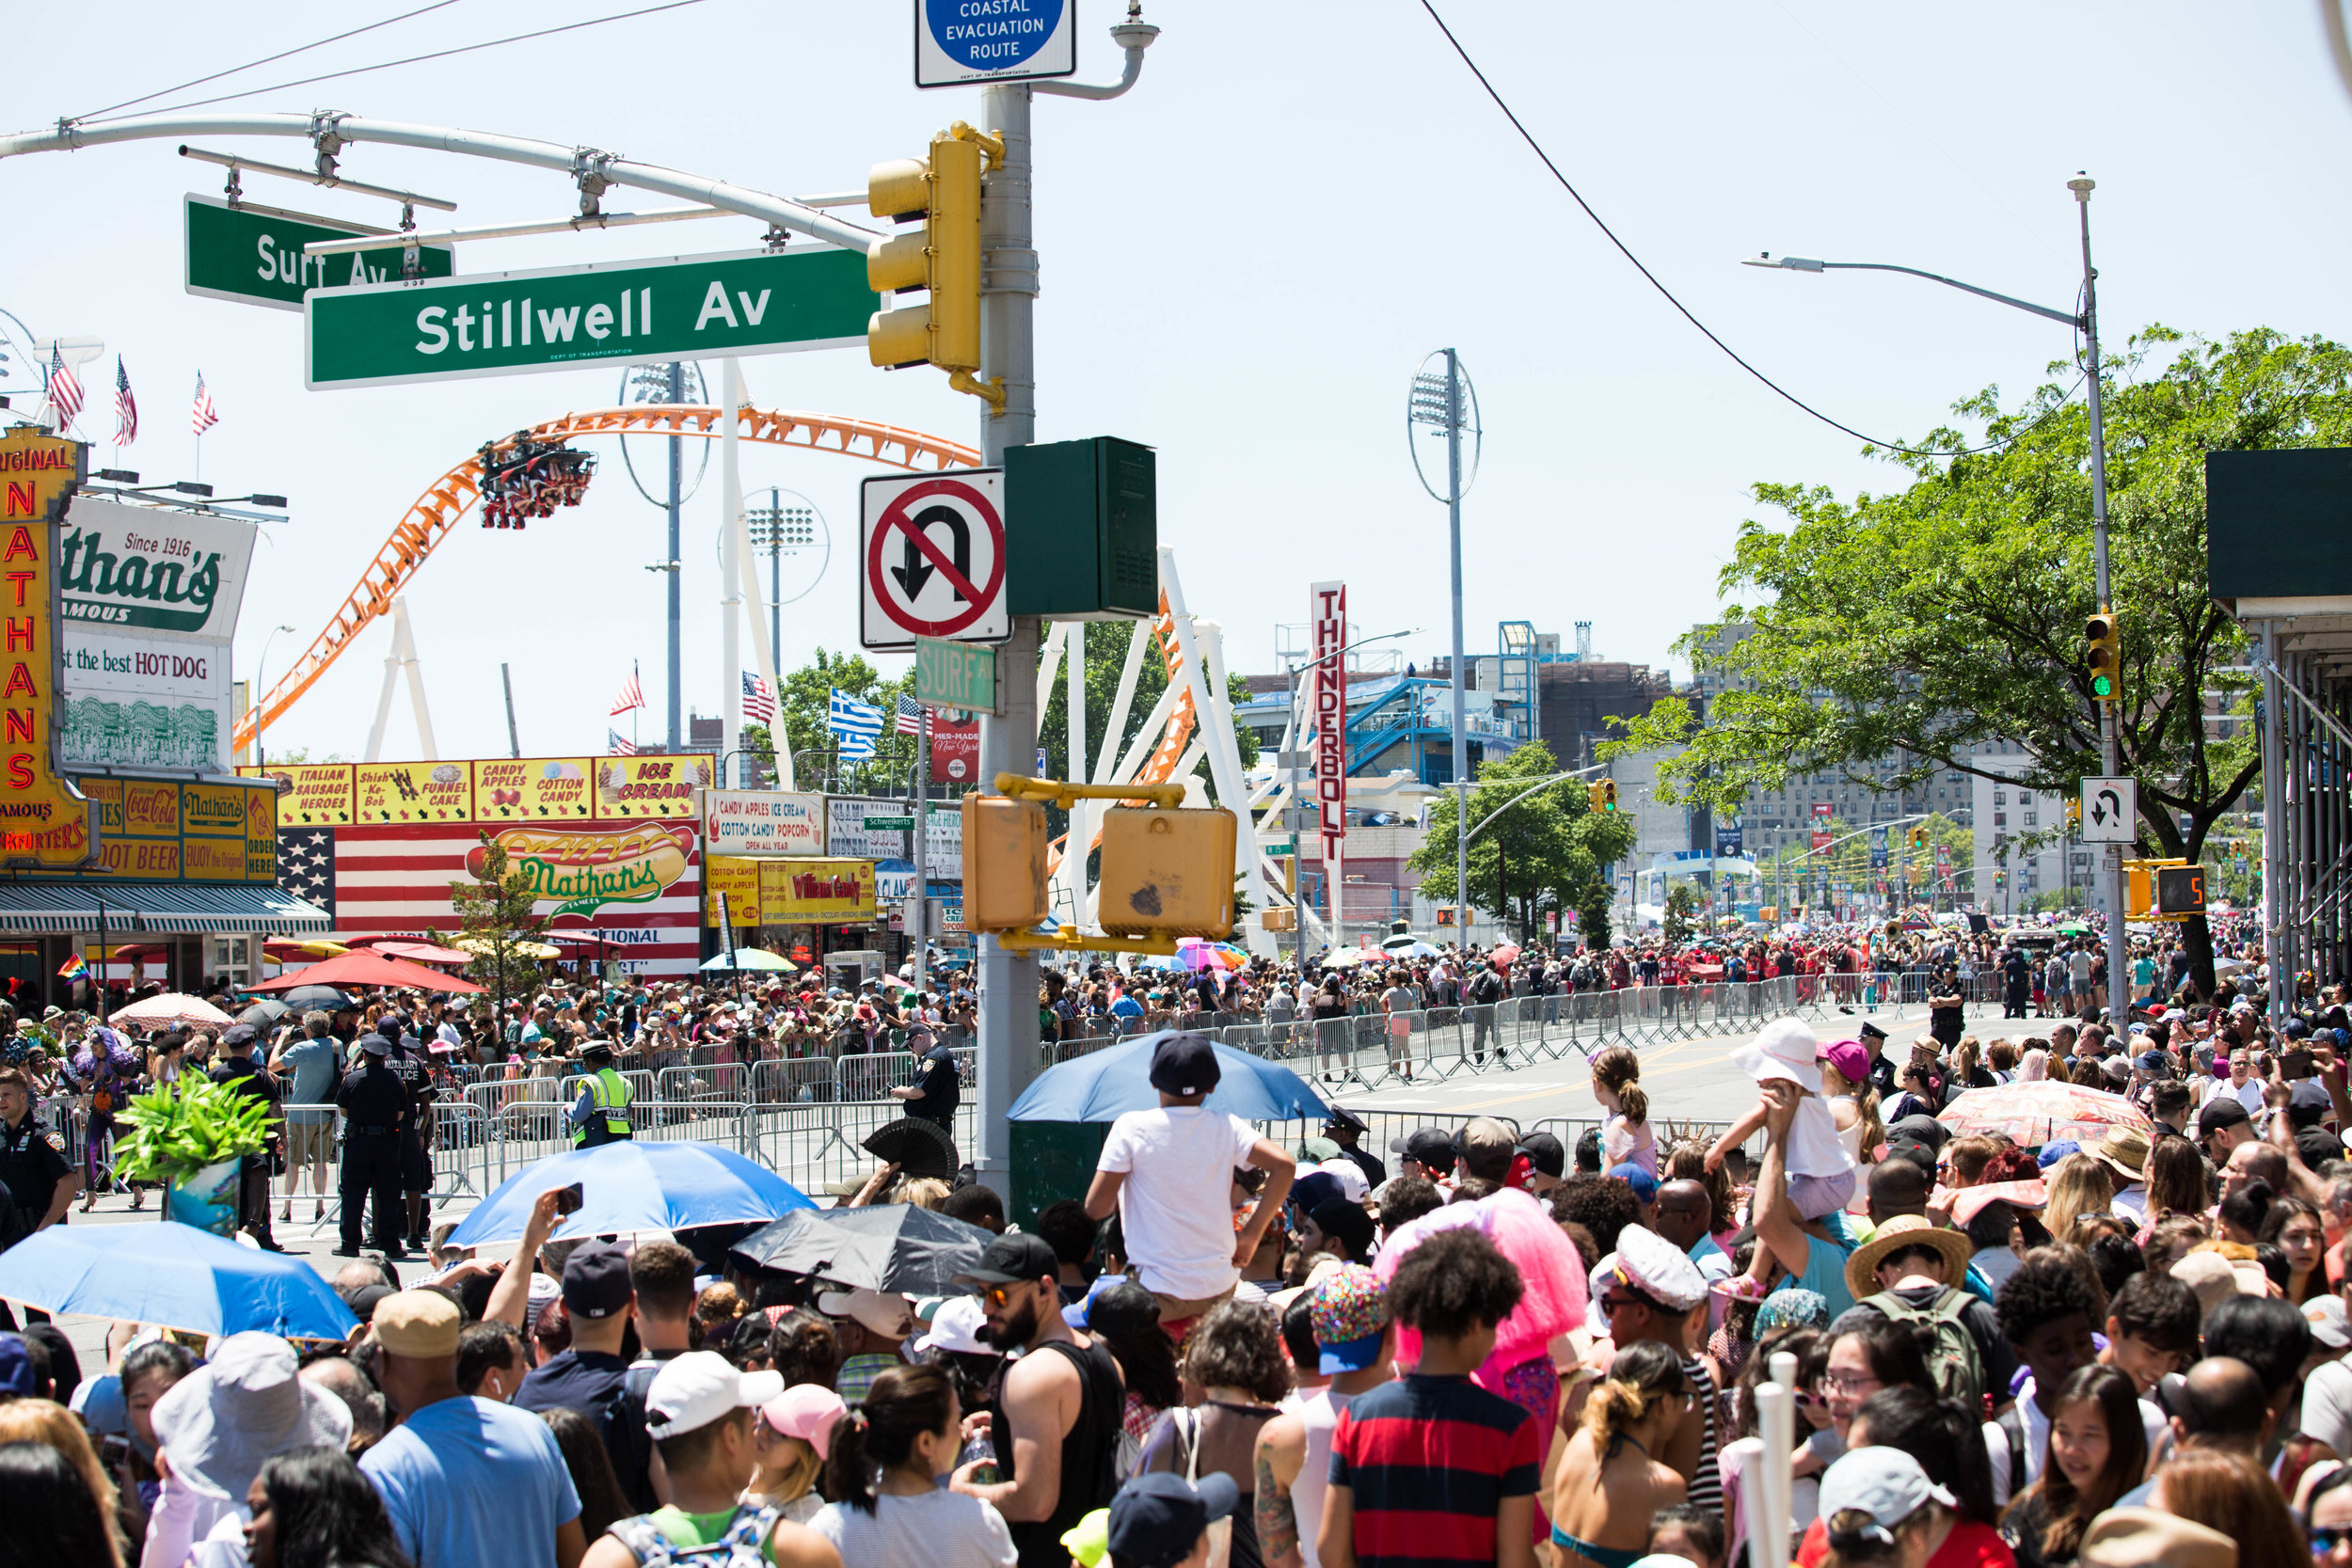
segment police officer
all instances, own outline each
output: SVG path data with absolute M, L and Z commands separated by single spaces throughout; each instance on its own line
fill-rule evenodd
M 0 1069 L 0 1179 L 14 1212 L 12 1220 L 0 1223 L 0 1245 L 9 1244 L 53 1224 L 63 1223 L 72 1199 L 84 1185 L 81 1171 L 66 1157 L 62 1136 L 46 1127 L 34 1111 L 29 1085 L 18 1069 Z
M 213 1083 L 233 1086 L 241 1095 L 263 1101 L 270 1108 L 268 1145 L 262 1152 L 243 1158 L 240 1181 L 240 1227 L 251 1234 L 262 1248 L 272 1251 L 285 1250 L 275 1242 L 271 1227 L 269 1183 L 274 1157 L 281 1150 L 283 1091 L 272 1075 L 253 1059 L 252 1052 L 259 1034 L 253 1026 L 240 1023 L 230 1028 L 220 1037 L 224 1058 L 208 1074 Z
M 407 1033 L 407 1020 L 398 1013 L 387 1012 L 378 1021 L 378 1033 L 391 1042 L 388 1057 L 389 1067 L 402 1081 L 408 1097 L 409 1115 L 403 1127 L 400 1158 L 401 1187 L 405 1196 L 405 1224 L 401 1232 L 409 1250 L 425 1250 L 426 1200 L 432 1175 L 429 1144 L 433 1115 L 430 1108 L 437 1095 L 432 1080 L 429 1057 L 421 1041 Z
M 388 1060 L 394 1042 L 380 1033 L 361 1037 L 362 1066 L 345 1076 L 335 1098 L 345 1118 L 344 1142 L 340 1173 L 341 1241 L 337 1256 L 360 1256 L 364 1204 L 373 1195 L 375 1244 L 391 1259 L 406 1257 L 402 1245 L 401 1192 L 403 1128 L 409 1115 L 410 1096 Z
M 575 1148 L 588 1148 L 634 1138 L 628 1110 L 634 1093 L 628 1083 L 613 1067 L 613 1052 L 608 1041 L 593 1040 L 582 1047 L 581 1061 L 586 1072 L 580 1096 L 569 1113 Z

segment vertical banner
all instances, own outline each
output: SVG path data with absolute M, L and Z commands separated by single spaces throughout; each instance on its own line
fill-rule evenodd
M 0 857 L 8 867 L 56 872 L 82 868 L 96 853 L 95 808 L 58 769 L 59 745 L 67 713 L 58 689 L 62 672 L 60 526 L 69 499 L 87 473 L 87 445 L 48 435 L 31 425 L 18 425 L 0 437 L 0 602 L 6 633 L 0 666 L 6 684 L 0 694 Z
M 1323 867 L 1329 896 L 1330 944 L 1337 948 L 1343 941 L 1341 902 L 1343 879 L 1346 778 L 1346 584 L 1336 581 L 1311 585 L 1311 656 L 1310 711 L 1314 733 L 1313 762 L 1315 799 L 1319 809 Z

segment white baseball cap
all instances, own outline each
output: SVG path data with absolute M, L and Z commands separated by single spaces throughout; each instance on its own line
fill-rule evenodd
M 710 1352 L 691 1352 L 667 1362 L 657 1374 L 646 1393 L 646 1433 L 656 1439 L 678 1436 L 701 1429 L 738 1410 L 758 1408 L 784 1392 L 783 1375 L 775 1370 L 739 1371 L 722 1356 Z

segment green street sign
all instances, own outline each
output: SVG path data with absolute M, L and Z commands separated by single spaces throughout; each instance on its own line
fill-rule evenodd
M 860 824 L 863 830 L 873 832 L 911 832 L 915 824 L 913 816 L 869 816 L 863 818 Z
M 924 705 L 999 714 L 995 648 L 986 644 L 917 637 L 915 648 L 915 700 Z
M 1261 846 L 1262 851 L 1267 855 L 1277 857 L 1292 856 L 1298 852 L 1295 838 L 1287 840 L 1271 842 Z
M 381 282 L 402 278 L 404 250 L 395 234 L 382 250 L 310 258 L 303 253 L 305 244 L 385 230 L 247 203 L 231 208 L 224 199 L 187 193 L 184 210 L 186 293 L 298 312 L 309 289 Z M 453 272 L 453 250 L 445 246 L 421 246 L 419 260 L 425 277 L 446 277 Z
M 306 387 L 318 390 L 571 370 L 587 363 L 628 364 L 861 345 L 880 298 L 866 285 L 866 257 L 852 250 L 815 247 L 776 253 L 755 251 L 448 277 L 415 285 L 397 281 L 313 291 L 304 297 Z

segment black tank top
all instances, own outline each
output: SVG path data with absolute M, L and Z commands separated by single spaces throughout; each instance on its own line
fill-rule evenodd
M 1009 1534 L 1018 1551 L 1021 1568 L 1069 1568 L 1070 1553 L 1059 1538 L 1088 1513 L 1108 1506 L 1117 1489 L 1114 1467 L 1124 1394 L 1116 1365 L 1107 1349 L 1049 1338 L 1039 1349 L 1058 1352 L 1073 1362 L 1081 1382 L 1082 1400 L 1078 1415 L 1061 1442 L 1059 1493 L 1052 1514 L 1042 1522 L 1009 1522 Z M 1013 1480 L 1009 1429 L 999 1413 L 997 1430 L 1009 1435 L 999 1445 L 1000 1463 L 1007 1480 Z

